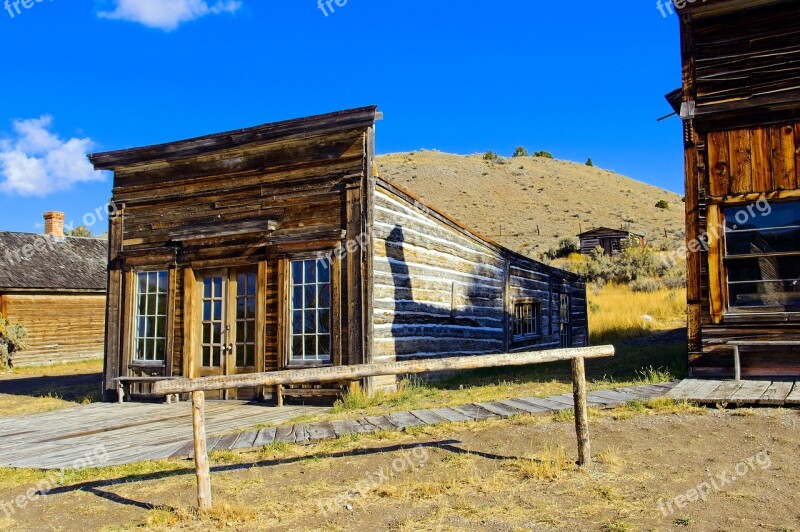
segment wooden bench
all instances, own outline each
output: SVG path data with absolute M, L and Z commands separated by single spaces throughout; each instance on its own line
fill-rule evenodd
M 112 379 L 117 384 L 118 398 L 118 403 L 123 403 L 126 396 L 130 396 L 133 395 L 130 389 L 134 384 L 152 384 L 158 382 L 178 379 L 176 377 L 154 376 L 127 376 L 125 377 L 119 377 Z M 179 401 L 179 394 L 166 394 L 166 401 L 168 404 Z
M 337 383 L 333 384 L 329 383 L 324 386 L 314 387 L 288 387 L 278 384 L 276 394 L 278 407 L 283 407 L 285 397 L 334 397 L 338 398 L 344 395 L 344 386 L 351 388 L 358 383 L 352 382 L 346 383 Z
M 779 347 L 796 347 L 800 346 L 800 340 L 777 340 L 773 341 L 761 340 L 737 340 L 727 342 L 727 345 L 733 346 L 734 350 L 735 380 L 740 383 L 741 379 L 741 358 L 740 347 L 755 347 L 764 346 L 768 347 L 772 346 Z

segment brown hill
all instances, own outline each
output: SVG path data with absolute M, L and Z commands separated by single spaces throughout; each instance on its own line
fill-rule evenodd
M 424 150 L 416 152 L 381 155 L 377 157 L 377 168 L 382 177 L 414 193 L 428 203 L 505 246 L 535 258 L 545 251 L 556 246 L 563 238 L 574 238 L 579 233 L 595 227 L 627 228 L 633 232 L 645 235 L 651 244 L 658 246 L 681 239 L 684 231 L 684 207 L 681 196 L 609 171 L 576 163 L 539 157 L 503 158 L 486 162 L 481 155 L 464 156 Z M 669 210 L 654 207 L 661 199 L 669 202 Z

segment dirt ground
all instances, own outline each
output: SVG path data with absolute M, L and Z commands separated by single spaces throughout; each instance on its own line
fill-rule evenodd
M 215 510 L 201 518 L 194 514 L 194 478 L 188 462 L 169 462 L 98 472 L 20 508 L 7 503 L 34 484 L 38 476 L 0 473 L 0 530 L 302 530 L 590 530 L 613 531 L 644 530 L 792 530 L 800 528 L 800 492 L 797 473 L 800 462 L 800 411 L 772 409 L 706 410 L 690 408 L 644 408 L 640 406 L 593 414 L 591 424 L 595 462 L 584 472 L 571 463 L 575 455 L 574 430 L 569 419 L 518 418 L 424 429 L 410 434 L 385 434 L 306 447 L 269 447 L 257 453 L 215 455 L 213 478 Z M 5 518 L 3 510 L 12 507 L 15 513 Z

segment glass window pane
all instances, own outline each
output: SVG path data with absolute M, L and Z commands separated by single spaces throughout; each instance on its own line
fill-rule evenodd
M 246 295 L 246 291 L 247 287 L 246 282 L 247 274 L 239 274 L 237 277 L 237 295 L 242 296 Z
M 256 304 L 256 300 L 252 297 L 248 297 L 246 303 L 246 317 L 251 320 L 255 319 Z
M 216 299 L 213 303 L 213 314 L 212 319 L 217 321 L 222 319 L 222 301 Z
M 138 294 L 142 294 L 146 293 L 147 289 L 147 273 L 138 273 L 137 276 L 138 288 L 137 286 Z
M 317 289 L 315 285 L 305 285 L 305 309 L 313 309 L 317 307 L 317 300 L 316 293 Z
M 303 359 L 303 335 L 294 335 L 292 338 L 292 358 Z
M 211 362 L 210 357 L 210 348 L 208 347 L 203 347 L 202 350 L 202 366 L 205 367 L 210 367 Z
M 764 203 L 757 203 L 724 209 L 726 229 L 731 230 L 746 230 L 796 226 L 800 226 L 800 202 L 773 202 L 768 205 Z
M 158 291 L 165 294 L 168 290 L 168 272 L 158 272 Z
M 207 278 L 205 279 L 204 280 L 204 298 L 211 298 L 212 296 L 212 286 L 211 279 Z
M 146 312 L 148 316 L 153 316 L 157 314 L 156 301 L 157 297 L 156 294 L 148 294 L 147 301 L 147 308 Z
M 326 283 L 330 282 L 330 262 L 326 259 L 319 259 L 317 262 L 317 268 L 318 282 L 322 283 Z
M 203 324 L 203 335 L 202 342 L 205 344 L 209 344 L 211 341 L 211 324 Z
M 330 293 L 330 285 L 319 285 L 319 298 L 318 303 L 320 308 L 331 308 Z
M 208 321 L 212 319 L 211 310 L 211 302 L 209 301 L 204 301 L 203 304 L 203 318 L 201 318 L 205 321 Z
M 222 296 L 222 278 L 220 277 L 216 277 L 214 278 L 213 279 L 213 297 L 218 298 Z
M 312 284 L 316 283 L 316 261 L 312 260 L 305 260 L 304 263 L 305 273 L 304 282 L 307 284 Z
M 304 288 L 301 286 L 294 286 L 293 290 L 292 309 L 302 309 L 304 300 Z
M 256 285 L 257 277 L 255 273 L 252 273 L 247 276 L 247 294 L 255 296 L 257 294 Z
M 312 334 L 316 333 L 316 311 L 311 310 L 307 310 L 305 313 L 305 318 L 304 333 L 308 334 Z
M 147 297 L 144 293 L 139 295 L 138 300 L 137 315 L 142 316 L 147 315 Z
M 298 334 L 303 332 L 303 311 L 293 311 L 292 329 L 292 333 Z
M 331 343 L 329 335 L 319 335 L 318 338 L 318 343 L 319 351 L 318 349 L 319 358 L 324 360 L 329 358 L 331 353 L 330 344 Z
M 155 360 L 161 361 L 165 360 L 166 351 L 165 350 L 165 340 L 156 340 L 155 345 Z
M 800 307 L 800 292 L 795 285 L 789 282 L 775 281 L 777 282 L 737 283 L 729 285 L 730 304 L 734 307 L 783 307 L 796 308 Z
M 236 319 L 241 320 L 246 319 L 246 299 L 243 297 L 238 297 L 237 300 L 237 314 Z
M 159 294 L 156 307 L 157 307 L 157 315 L 162 316 L 167 316 L 167 294 Z
M 246 328 L 245 341 L 250 344 L 254 344 L 256 340 L 255 334 L 256 330 L 255 323 L 253 322 L 249 322 Z
M 317 357 L 316 336 L 312 335 L 304 336 L 305 350 L 305 359 L 314 359 Z
M 251 345 L 247 345 L 246 350 L 245 365 L 249 367 L 255 366 L 255 346 Z
M 293 284 L 303 284 L 303 261 L 293 261 L 291 265 L 292 271 L 292 280 Z
M 221 323 L 214 323 L 212 326 L 212 343 L 219 345 L 221 342 Z
M 236 325 L 236 341 L 238 345 L 246 341 L 245 336 L 245 321 L 238 321 Z
M 726 236 L 726 251 L 729 256 L 774 253 L 796 252 L 800 250 L 800 228 L 790 228 L 788 229 L 776 229 L 755 231 L 729 232 Z
M 328 334 L 331 332 L 331 315 L 330 310 L 321 310 L 317 312 L 319 312 L 318 321 L 319 333 Z

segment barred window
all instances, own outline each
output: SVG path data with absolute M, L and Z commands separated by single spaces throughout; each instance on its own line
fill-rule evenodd
M 514 340 L 518 340 L 541 335 L 541 312 L 542 306 L 541 302 L 531 300 L 517 301 L 514 306 L 513 325 L 513 336 Z

